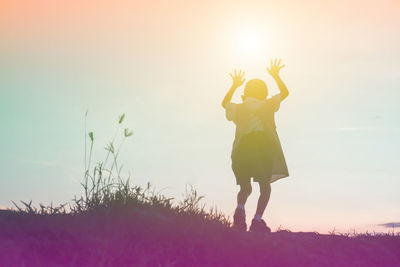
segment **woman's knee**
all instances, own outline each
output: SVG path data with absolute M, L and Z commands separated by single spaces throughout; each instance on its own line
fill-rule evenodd
M 252 191 L 252 188 L 250 183 L 245 183 L 240 185 L 240 190 L 243 194 L 250 195 Z
M 271 192 L 271 188 L 270 183 L 259 183 L 260 189 L 260 194 L 262 195 L 266 195 L 270 193 Z

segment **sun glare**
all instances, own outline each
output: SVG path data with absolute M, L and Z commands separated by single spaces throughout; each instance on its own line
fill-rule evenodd
M 243 53 L 256 53 L 260 50 L 261 44 L 261 35 L 254 31 L 247 31 L 242 33 L 242 34 L 238 36 L 238 49 Z

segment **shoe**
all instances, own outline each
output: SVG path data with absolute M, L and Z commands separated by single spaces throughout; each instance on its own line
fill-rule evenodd
M 233 218 L 234 220 L 233 224 L 233 228 L 240 231 L 246 231 L 247 229 L 247 227 L 245 213 L 242 209 L 238 208 L 236 208 Z
M 264 220 L 260 220 L 260 221 L 253 219 L 250 227 L 250 231 L 253 232 L 259 232 L 270 233 L 271 231 L 271 230 L 266 224 Z

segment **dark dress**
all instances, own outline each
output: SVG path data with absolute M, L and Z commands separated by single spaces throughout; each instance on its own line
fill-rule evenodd
M 273 182 L 289 175 L 285 159 L 276 129 L 275 121 L 274 117 L 275 113 L 279 108 L 280 96 L 278 95 L 266 100 L 258 100 L 255 106 L 251 103 L 231 104 L 227 108 L 227 116 L 228 120 L 232 120 L 236 125 L 236 133 L 231 156 L 232 160 L 232 168 L 235 175 L 237 184 L 248 181 L 252 176 L 254 181 L 261 182 Z M 263 129 L 254 131 L 250 130 L 251 118 L 255 116 L 261 120 Z

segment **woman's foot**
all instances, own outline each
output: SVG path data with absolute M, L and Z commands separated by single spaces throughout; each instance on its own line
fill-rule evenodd
M 233 228 L 240 231 L 246 231 L 247 229 L 246 219 L 244 210 L 240 209 L 241 208 L 236 208 L 233 218 L 234 220 L 233 224 Z
M 253 219 L 250 227 L 250 231 L 253 232 L 257 232 L 270 233 L 271 231 L 271 229 L 266 225 L 265 221 L 261 219 L 262 220 L 257 220 Z

